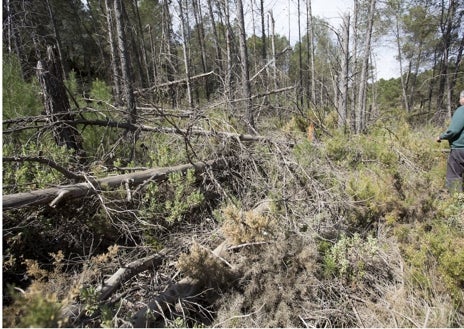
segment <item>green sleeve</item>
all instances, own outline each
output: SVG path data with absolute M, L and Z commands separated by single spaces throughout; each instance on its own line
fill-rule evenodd
M 458 138 L 464 128 L 464 106 L 460 106 L 456 111 L 453 116 L 449 127 L 447 131 L 440 135 L 440 139 L 448 140 L 452 140 Z

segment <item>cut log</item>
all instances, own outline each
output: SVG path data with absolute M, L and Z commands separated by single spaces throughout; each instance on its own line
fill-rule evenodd
M 93 193 L 97 193 L 102 190 L 107 190 L 117 188 L 127 183 L 131 186 L 137 186 L 149 180 L 160 181 L 167 179 L 169 174 L 177 172 L 184 173 L 193 168 L 196 172 L 201 172 L 209 168 L 224 168 L 227 164 L 226 159 L 217 159 L 204 162 L 199 162 L 192 164 L 186 164 L 170 167 L 157 168 L 126 174 L 107 177 L 95 180 L 90 179 L 86 182 L 60 186 L 44 189 L 7 195 L 3 196 L 3 210 L 23 208 L 25 207 L 49 204 L 52 206 L 56 206 L 58 202 L 63 200 L 82 197 Z

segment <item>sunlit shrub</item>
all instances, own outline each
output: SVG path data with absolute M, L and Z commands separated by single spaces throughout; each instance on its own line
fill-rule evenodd
M 189 253 L 184 253 L 179 256 L 176 266 L 181 272 L 190 277 L 198 280 L 203 284 L 212 284 L 220 286 L 226 285 L 231 278 L 230 268 L 222 261 L 218 257 L 214 255 L 212 251 L 196 243 L 192 245 Z
M 379 247 L 376 239 L 370 236 L 364 241 L 357 233 L 351 237 L 343 236 L 327 251 L 324 257 L 324 272 L 327 277 L 334 276 L 340 277 L 348 281 L 359 281 L 363 279 L 368 264 L 372 265 L 376 262 L 375 258 L 378 254 Z
M 270 217 L 258 213 L 252 210 L 248 211 L 243 211 L 231 206 L 227 206 L 222 211 L 222 216 L 223 220 L 222 227 L 222 231 L 227 239 L 232 244 L 238 244 L 252 242 L 266 241 L 270 239 L 274 230 L 276 229 L 274 221 Z

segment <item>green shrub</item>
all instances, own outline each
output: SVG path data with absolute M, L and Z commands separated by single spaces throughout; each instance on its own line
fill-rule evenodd
M 188 170 L 185 175 L 181 173 L 171 173 L 166 184 L 161 185 L 158 183 L 152 183 L 148 184 L 142 200 L 144 207 L 141 211 L 142 216 L 148 218 L 161 221 L 170 224 L 180 221 L 195 208 L 201 206 L 205 199 L 204 196 L 195 186 L 196 179 L 194 170 Z
M 25 116 L 31 116 L 38 115 L 43 110 L 43 106 L 39 91 L 40 91 L 38 83 L 34 79 L 32 83 L 24 81 L 21 75 L 21 71 L 19 61 L 17 57 L 5 54 L 3 57 L 3 97 L 2 102 L 3 106 L 2 111 L 3 119 L 10 119 Z
M 47 187 L 52 184 L 58 184 L 65 181 L 63 174 L 45 164 L 33 161 L 25 161 L 21 162 L 4 162 L 3 167 L 3 185 L 4 193 L 14 193 Z M 14 148 L 13 144 L 7 144 L 3 146 L 3 156 L 15 156 L 34 157 L 46 154 L 49 159 L 57 163 L 61 166 L 72 171 L 70 160 L 73 159 L 73 151 L 68 149 L 64 146 L 57 146 L 52 140 L 48 143 L 32 144 L 26 144 L 22 146 L 20 150 Z
M 379 247 L 376 239 L 372 237 L 368 237 L 367 240 L 363 240 L 358 234 L 354 234 L 352 237 L 348 237 L 343 234 L 338 241 L 325 253 L 323 262 L 324 268 L 324 274 L 328 277 L 336 276 L 350 282 L 357 282 L 362 280 L 364 276 L 367 264 L 374 262 L 374 259 L 378 254 Z

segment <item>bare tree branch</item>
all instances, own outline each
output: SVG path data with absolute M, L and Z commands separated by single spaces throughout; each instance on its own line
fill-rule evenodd
M 12 157 L 3 157 L 3 162 L 36 162 L 47 165 L 63 174 L 66 178 L 81 180 L 85 177 L 82 175 L 80 175 L 68 170 L 54 161 L 50 159 L 40 156 L 16 156 Z
M 166 250 L 163 250 L 158 253 L 136 260 L 118 269 L 111 277 L 104 281 L 103 285 L 98 288 L 97 291 L 99 294 L 99 300 L 104 300 L 110 297 L 116 289 L 118 289 L 123 283 L 127 281 L 134 276 L 152 267 L 156 267 L 160 265 L 166 255 Z

